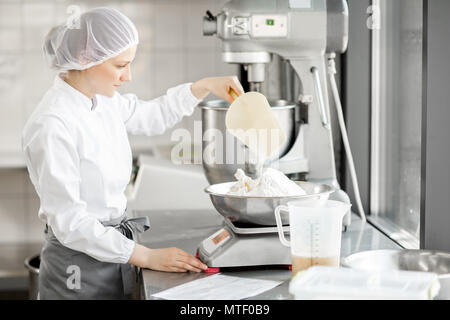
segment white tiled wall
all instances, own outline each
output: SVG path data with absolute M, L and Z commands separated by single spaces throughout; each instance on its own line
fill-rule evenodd
M 43 236 L 44 224 L 38 219 L 37 214 L 39 207 L 39 200 L 29 180 L 26 169 L 19 168 L 15 169 L 0 169 L 0 243 L 23 242 L 43 242 Z
M 220 55 L 220 42 L 214 37 L 203 37 L 202 32 L 202 19 L 207 9 L 215 13 L 226 0 L 144 0 L 122 1 L 12 0 L 0 0 L 0 166 L 13 155 L 20 154 L 20 135 L 25 121 L 47 89 L 52 84 L 55 73 L 48 68 L 41 52 L 42 43 L 46 33 L 55 24 L 64 22 L 68 15 L 67 10 L 70 5 L 78 5 L 83 9 L 101 6 L 113 7 L 123 12 L 136 24 L 140 38 L 140 43 L 135 60 L 132 65 L 132 81 L 119 90 L 123 93 L 134 92 L 142 99 L 150 99 L 162 94 L 170 87 L 185 82 L 192 82 L 206 76 L 225 75 L 233 75 L 237 73 L 236 66 L 222 63 Z M 0 243 L 17 242 L 36 242 L 43 241 L 43 223 L 37 219 L 39 200 L 30 182 L 25 168 L 5 168 L 0 168 Z M 140 150 L 153 145 L 170 143 L 170 131 L 164 135 L 157 137 L 131 137 L 131 143 L 134 150 Z M 200 118 L 200 114 L 197 110 L 193 116 L 184 120 L 177 127 L 193 128 L 193 121 Z

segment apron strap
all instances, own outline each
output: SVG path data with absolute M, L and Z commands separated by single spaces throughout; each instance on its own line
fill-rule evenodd
M 136 239 L 136 235 L 142 233 L 146 231 L 150 228 L 150 224 L 148 216 L 132 218 L 127 219 L 126 215 L 122 215 L 120 223 L 112 221 L 101 222 L 105 227 L 112 226 L 128 238 L 135 241 Z M 52 229 L 46 223 L 45 228 L 45 234 L 49 233 L 54 236 Z
M 143 217 L 129 218 L 127 220 L 126 215 L 118 225 L 114 225 L 114 228 L 123 234 L 129 239 L 136 241 L 136 235 L 142 233 L 150 228 L 149 218 L 147 216 Z M 134 286 L 138 282 L 139 272 L 138 268 L 129 264 L 121 264 L 120 267 L 122 275 L 124 294 L 128 295 L 132 293 Z
M 132 240 L 136 240 L 136 235 L 144 232 L 150 228 L 150 225 L 149 218 L 146 216 L 142 217 L 139 217 L 126 219 L 128 218 L 124 217 L 120 224 L 114 226 L 115 230 L 116 229 L 123 234 L 128 238 Z

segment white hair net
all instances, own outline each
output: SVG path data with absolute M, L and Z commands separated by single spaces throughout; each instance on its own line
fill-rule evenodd
M 117 55 L 139 42 L 136 28 L 129 18 L 117 10 L 110 8 L 100 7 L 84 12 L 70 25 L 68 23 L 54 27 L 48 34 L 45 39 L 44 48 L 44 52 L 46 59 L 51 67 L 60 71 L 73 70 L 83 70 L 103 62 L 108 59 Z

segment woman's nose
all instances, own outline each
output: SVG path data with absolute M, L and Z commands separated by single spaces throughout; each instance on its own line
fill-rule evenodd
M 131 81 L 132 77 L 131 76 L 131 70 L 129 66 L 129 64 L 126 68 L 126 69 L 122 74 L 120 80 L 123 81 L 127 82 Z

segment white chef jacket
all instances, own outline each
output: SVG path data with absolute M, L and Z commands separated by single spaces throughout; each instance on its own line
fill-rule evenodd
M 100 261 L 116 263 L 127 263 L 134 249 L 135 243 L 113 228 L 103 226 L 100 221 L 107 221 L 120 217 L 125 212 L 127 199 L 124 193 L 132 172 L 132 154 L 127 133 L 149 135 L 162 134 L 168 128 L 173 126 L 185 116 L 193 114 L 194 108 L 200 101 L 192 94 L 189 82 L 170 89 L 165 95 L 150 101 L 139 100 L 134 94 L 120 95 L 117 91 L 112 98 L 95 94 L 92 100 L 62 80 L 64 73 L 55 77 L 54 85 L 49 89 L 25 125 L 22 137 L 22 147 L 31 180 L 40 199 L 39 218 L 50 226 L 57 239 L 68 248 L 82 252 Z

